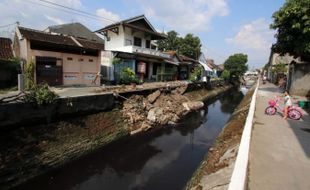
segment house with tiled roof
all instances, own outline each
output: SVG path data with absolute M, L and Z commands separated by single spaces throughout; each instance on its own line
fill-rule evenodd
M 15 62 L 13 61 L 14 55 L 14 53 L 12 47 L 12 40 L 8 38 L 0 37 L 0 89 L 3 88 L 7 88 L 13 86 L 15 86 L 17 82 L 17 75 L 19 71 L 19 65 Z
M 46 82 L 50 85 L 84 85 L 88 86 L 93 85 L 100 86 L 100 77 L 98 77 L 100 72 L 101 52 L 104 48 L 104 43 L 102 42 L 68 34 L 58 33 L 59 32 L 41 31 L 18 26 L 16 30 L 14 42 L 14 48 L 17 56 L 23 59 L 28 63 L 33 62 L 35 65 L 35 82 L 38 83 Z
M 101 58 L 105 61 L 101 63 L 111 72 L 107 72 L 108 78 L 111 80 L 116 80 L 118 79 L 123 68 L 127 67 L 131 68 L 140 79 L 144 81 L 164 81 L 177 79 L 178 71 L 178 63 L 172 60 L 170 55 L 160 51 L 157 49 L 156 40 L 166 39 L 166 34 L 158 33 L 149 21 L 144 15 L 141 15 L 114 23 L 98 30 L 96 32 L 104 36 L 105 44 L 105 55 Z M 112 64 L 115 58 L 121 59 L 121 63 L 117 64 Z
M 8 38 L 0 37 L 0 61 L 5 62 L 3 61 L 7 61 L 13 58 L 14 56 L 14 55 L 12 47 L 12 40 Z

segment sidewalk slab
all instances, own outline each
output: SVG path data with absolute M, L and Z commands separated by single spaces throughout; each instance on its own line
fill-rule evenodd
M 257 101 L 254 120 L 250 150 L 249 172 L 248 181 L 248 189 L 253 190 L 310 190 L 310 182 L 309 178 L 310 174 L 310 118 L 307 113 L 301 121 L 287 120 L 283 119 L 281 114 L 277 114 L 273 116 L 269 116 L 264 113 L 265 109 L 268 105 L 268 100 L 272 99 L 275 95 L 280 95 L 278 88 L 272 84 L 269 83 L 260 85 L 257 97 Z

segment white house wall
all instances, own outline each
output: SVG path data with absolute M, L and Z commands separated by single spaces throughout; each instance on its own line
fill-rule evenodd
M 103 78 L 110 81 L 112 81 L 114 80 L 114 70 L 112 62 L 113 64 L 113 53 L 110 51 L 101 51 L 101 66 L 107 67 L 105 68 L 107 69 L 106 72 L 108 73 L 105 73 L 106 75 L 107 76 Z
M 136 32 L 132 33 L 132 29 L 127 27 L 125 27 L 125 36 L 124 34 L 125 39 L 133 40 L 132 41 L 133 44 L 134 42 L 134 37 L 137 37 L 142 39 L 142 43 L 141 46 L 142 48 L 146 48 L 146 40 L 151 40 L 151 38 L 150 37 L 146 37 L 144 32 L 138 31 L 134 31 Z M 124 44 L 125 46 L 125 43 Z
M 148 36 L 146 37 L 144 32 L 138 31 L 134 31 L 134 33 L 133 33 L 131 28 L 125 27 L 125 32 L 123 29 L 124 27 L 120 26 L 119 29 L 119 34 L 117 34 L 109 30 L 108 31 L 108 38 L 110 38 L 109 42 L 106 37 L 105 44 L 105 50 L 110 51 L 118 51 L 130 53 L 134 52 L 132 47 L 134 43 L 134 37 L 136 37 L 141 38 L 142 44 L 142 48 L 146 48 L 146 40 L 150 40 L 152 39 Z M 126 46 L 125 43 L 126 39 L 133 41 L 131 47 L 130 45 Z
M 107 34 L 110 39 L 109 42 L 106 38 L 105 43 L 105 50 L 114 50 L 120 47 L 123 47 L 125 42 L 124 40 L 124 36 L 123 27 L 119 27 L 119 34 L 117 34 L 109 30 L 108 30 Z

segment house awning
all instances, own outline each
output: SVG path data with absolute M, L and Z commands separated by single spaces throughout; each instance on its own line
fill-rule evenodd
M 199 64 L 203 66 L 205 71 L 212 71 L 210 72 L 214 71 L 204 63 L 200 61 L 199 60 Z
M 178 66 L 179 66 L 179 63 L 177 62 L 172 61 L 165 59 L 164 62 Z

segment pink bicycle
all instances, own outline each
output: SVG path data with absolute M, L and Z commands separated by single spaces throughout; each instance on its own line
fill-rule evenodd
M 269 100 L 268 102 L 269 106 L 265 109 L 265 113 L 268 115 L 274 115 L 276 114 L 278 110 L 283 114 L 284 112 L 284 108 L 280 107 L 278 103 L 279 99 L 280 98 L 276 97 L 275 100 Z M 298 120 L 303 116 L 303 112 L 301 108 L 297 106 L 292 105 L 291 107 L 290 105 L 288 112 L 288 116 L 289 118 L 294 120 Z

